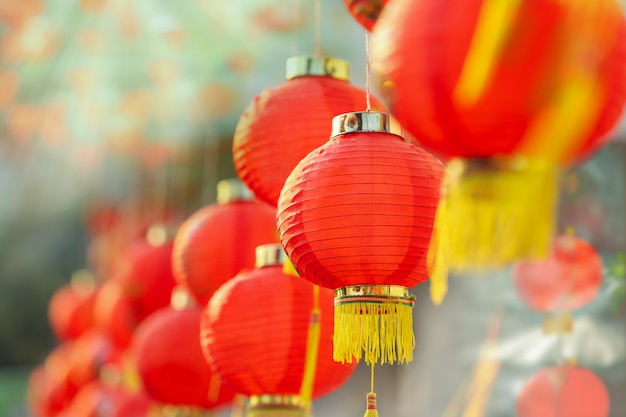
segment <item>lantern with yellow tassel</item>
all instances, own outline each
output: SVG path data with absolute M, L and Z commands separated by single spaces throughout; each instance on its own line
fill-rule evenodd
M 445 213 L 439 224 L 450 237 L 449 264 L 452 270 L 465 271 L 501 267 L 521 259 L 545 257 L 550 252 L 557 198 L 557 180 L 560 167 L 579 161 L 608 140 L 608 132 L 620 117 L 626 96 L 626 27 L 620 6 L 614 0 L 582 1 L 533 0 L 528 1 L 473 0 L 426 1 L 396 0 L 386 6 L 375 27 L 373 41 L 373 69 L 382 98 L 389 105 L 390 111 L 421 144 L 447 161 L 448 187 L 442 203 Z
M 338 363 L 332 360 L 333 340 L 333 291 L 313 285 L 306 281 L 283 272 L 284 252 L 279 243 L 258 246 L 256 268 L 242 272 L 219 288 L 205 308 L 201 324 L 201 342 L 206 359 L 225 382 L 242 394 L 249 396 L 246 415 L 250 417 L 275 416 L 308 416 L 311 400 L 327 394 L 341 386 L 353 373 L 356 366 Z
M 366 363 L 406 363 L 412 360 L 414 341 L 412 325 L 412 309 L 415 299 L 408 289 L 429 279 L 428 255 L 443 175 L 442 163 L 421 148 L 405 141 L 398 126 L 388 114 L 377 112 L 356 112 L 336 116 L 332 122 L 332 133 L 330 141 L 307 155 L 290 174 L 280 195 L 277 213 L 277 223 L 281 241 L 293 264 L 302 277 L 316 284 L 335 290 L 335 314 L 334 359 L 341 362 L 359 361 L 364 355 Z M 446 288 L 434 287 L 440 301 Z M 433 262 L 431 273 L 438 274 Z

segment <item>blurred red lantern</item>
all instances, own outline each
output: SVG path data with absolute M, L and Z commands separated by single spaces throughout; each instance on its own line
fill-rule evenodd
M 335 115 L 358 109 L 366 110 L 366 91 L 348 83 L 348 63 L 340 59 L 302 56 L 290 58 L 287 62 L 287 82 L 265 91 L 255 98 L 241 116 L 234 135 L 233 146 L 234 163 L 240 177 L 258 199 L 275 207 L 284 182 L 291 171 L 304 156 L 328 140 L 328 126 Z M 381 105 L 374 99 L 374 107 L 382 109 Z
M 444 202 L 448 211 L 446 221 L 452 239 L 449 257 L 450 267 L 460 270 L 500 267 L 520 259 L 545 257 L 549 252 L 554 226 L 557 186 L 557 167 L 586 157 L 610 138 L 607 134 L 620 117 L 626 96 L 626 27 L 620 7 L 614 0 L 600 0 L 593 3 L 536 0 L 506 4 L 484 0 L 459 0 L 450 2 L 398 0 L 388 4 L 376 25 L 373 42 L 373 67 L 381 93 L 392 113 L 420 143 L 440 156 L 452 159 L 447 163 L 450 186 Z
M 555 237 L 552 255 L 544 261 L 532 262 L 519 262 L 514 269 L 514 281 L 518 294 L 531 308 L 541 312 L 552 312 L 560 310 L 572 310 L 582 307 L 592 301 L 597 295 L 602 282 L 602 262 L 600 257 L 591 245 L 583 240 L 572 235 L 569 234 Z
M 142 238 L 133 243 L 127 250 L 121 266 L 113 277 L 122 287 L 124 294 L 128 296 L 136 307 L 137 320 L 141 321 L 152 313 L 169 304 L 170 296 L 175 284 L 172 268 L 172 255 L 173 243 L 159 239 L 152 241 Z
M 111 417 L 113 412 L 118 408 L 120 404 L 126 400 L 131 394 L 119 387 L 106 385 L 98 381 L 92 381 L 81 389 L 77 394 L 70 406 L 70 416 L 76 415 L 78 417 Z
M 88 271 L 79 271 L 72 276 L 72 282 L 58 289 L 53 295 L 50 301 L 48 309 L 48 314 L 51 326 L 54 332 L 59 340 L 69 340 L 74 339 L 93 327 L 94 322 L 93 315 L 93 310 L 96 293 L 96 284 L 95 279 Z
M 221 383 L 220 377 L 213 373 L 204 359 L 200 344 L 200 322 L 202 310 L 196 306 L 188 306 L 181 309 L 166 307 L 153 314 L 138 327 L 133 342 L 133 353 L 139 375 L 142 381 L 145 392 L 156 401 L 177 406 L 187 406 L 211 409 L 227 404 L 233 399 L 234 392 Z
M 319 315 L 314 319 L 319 325 L 319 342 L 313 384 L 310 388 L 313 398 L 324 395 L 341 386 L 351 375 L 355 367 L 334 362 L 332 358 L 333 344 L 333 293 L 329 289 L 316 289 L 307 281 L 283 273 L 284 252 L 279 244 L 260 246 L 257 250 L 257 268 L 242 272 L 221 287 L 205 308 L 201 324 L 201 344 L 207 360 L 229 386 L 241 393 L 251 397 L 250 403 L 260 407 L 281 408 L 287 398 L 291 400 L 301 395 L 306 366 L 307 344 L 313 308 L 319 309 Z M 262 397 L 271 397 L 280 402 L 273 404 L 263 403 Z M 297 405 L 297 400 L 287 403 Z M 313 298 L 318 290 L 317 301 Z
M 28 378 L 26 400 L 29 408 L 35 417 L 53 417 L 68 406 L 72 398 L 62 381 L 54 379 L 42 364 L 33 370 Z
M 602 380 L 589 370 L 576 366 L 567 365 L 548 368 L 543 370 L 536 374 L 527 381 L 518 395 L 517 402 L 517 417 L 609 417 L 610 401 L 608 392 Z
M 184 222 L 175 238 L 173 254 L 173 267 L 177 281 L 188 288 L 191 293 L 201 305 L 205 305 L 220 285 L 233 277 L 243 269 L 254 267 L 254 249 L 261 244 L 276 242 L 275 212 L 272 207 L 253 201 L 251 194 L 238 180 L 223 180 L 218 185 L 218 203 L 201 209 Z
M 105 335 L 95 330 L 93 330 L 84 334 L 74 342 L 71 348 L 71 357 L 69 361 L 68 381 L 75 387 L 80 388 L 86 385 L 90 382 L 100 378 L 101 372 L 107 365 L 114 366 L 119 366 L 122 359 L 122 351 L 114 344 L 112 340 Z
M 344 0 L 344 3 L 350 13 L 360 25 L 364 27 L 367 31 L 372 31 L 377 20 L 388 0 Z
M 278 204 L 277 223 L 281 241 L 287 253 L 301 276 L 319 285 L 335 289 L 335 360 L 344 361 L 360 360 L 364 346 L 366 362 L 411 362 L 414 344 L 411 310 L 415 300 L 408 289 L 429 279 L 427 260 L 443 172 L 442 163 L 422 149 L 404 141 L 385 113 L 346 113 L 333 119 L 333 133 L 330 141 L 304 158 L 287 179 Z
M 125 347 L 129 345 L 132 339 L 133 333 L 139 322 L 138 315 L 136 309 L 136 304 L 130 296 L 126 295 L 120 283 L 113 281 L 107 281 L 102 286 L 98 292 L 94 308 L 94 317 L 95 327 L 100 331 L 110 337 L 113 342 L 121 347 Z

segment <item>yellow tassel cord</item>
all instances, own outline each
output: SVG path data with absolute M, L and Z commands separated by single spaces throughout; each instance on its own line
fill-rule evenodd
M 521 158 L 496 159 L 492 158 L 483 160 L 451 160 L 448 166 L 449 185 L 440 203 L 441 209 L 435 224 L 435 232 L 444 238 L 435 241 L 437 254 L 447 252 L 448 268 L 453 272 L 473 272 L 504 267 L 520 259 L 540 259 L 549 255 L 555 226 L 555 214 L 557 203 L 558 169 L 552 164 L 546 162 Z
M 433 231 L 429 248 L 427 262 L 430 280 L 430 298 L 434 305 L 440 305 L 443 301 L 448 291 L 449 257 L 450 240 L 451 232 L 447 218 L 448 217 L 447 208 L 448 206 L 446 197 L 449 180 L 447 174 L 442 182 L 441 191 L 441 199 L 436 214 Z
M 412 361 L 415 342 L 413 331 L 412 309 L 415 299 L 405 287 L 371 285 L 360 287 L 347 287 L 336 290 L 334 321 L 334 360 L 343 363 L 359 362 L 363 356 L 367 364 L 382 363 L 408 363 Z M 402 291 L 402 295 L 383 295 L 374 293 L 381 291 L 386 292 Z M 367 290 L 363 295 L 351 295 L 350 291 L 362 291 Z
M 313 303 L 307 337 L 307 345 L 305 359 L 305 365 L 300 394 L 302 401 L 303 408 L 310 412 L 311 402 L 315 378 L 320 338 L 320 328 L 321 312 L 319 306 L 319 286 L 313 284 Z
M 366 404 L 366 410 L 363 417 L 378 417 L 377 402 L 377 397 L 374 391 L 374 364 L 371 364 L 371 383 L 370 392 L 367 394 L 366 399 L 367 403 Z

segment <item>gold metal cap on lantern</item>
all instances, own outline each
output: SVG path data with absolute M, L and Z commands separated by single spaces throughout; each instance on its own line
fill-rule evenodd
M 345 81 L 349 81 L 349 63 L 344 60 L 336 58 L 303 55 L 289 58 L 286 63 L 286 79 L 289 80 L 299 77 L 306 76 L 326 76 Z
M 254 194 L 237 178 L 232 178 L 219 181 L 217 184 L 217 202 L 220 204 L 224 204 L 235 201 L 249 201 L 254 200 Z
M 269 266 L 283 265 L 286 259 L 286 255 L 283 248 L 280 244 L 276 243 L 277 244 L 271 244 L 261 245 L 256 247 L 256 258 L 255 267 L 258 268 Z
M 388 113 L 372 111 L 367 112 L 354 112 L 346 113 L 335 116 L 332 120 L 332 128 L 331 137 L 352 133 L 361 132 L 379 132 L 393 134 L 404 138 L 403 130 L 399 122 Z

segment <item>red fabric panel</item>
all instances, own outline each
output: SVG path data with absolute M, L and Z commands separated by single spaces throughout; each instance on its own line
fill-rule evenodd
M 319 285 L 331 288 L 362 284 L 392 284 L 412 287 L 428 279 L 426 262 L 443 174 L 443 166 L 437 159 L 422 149 L 406 142 L 394 135 L 383 133 L 354 133 L 334 138 L 307 156 L 294 170 L 288 179 L 282 192 L 277 212 L 277 222 L 282 243 L 295 266 L 303 277 Z
M 285 180 L 297 163 L 311 151 L 325 143 L 330 138 L 332 118 L 339 114 L 357 110 L 366 110 L 366 91 L 347 82 L 328 77 L 308 76 L 295 78 L 271 89 L 267 89 L 254 99 L 241 116 L 234 135 L 233 148 L 234 163 L 240 178 L 246 184 L 259 200 L 264 201 L 275 207 Z M 382 105 L 372 97 L 372 107 L 382 111 Z
M 205 305 L 213 294 L 223 283 L 237 275 L 242 269 L 253 268 L 255 264 L 255 248 L 260 245 L 278 242 L 275 221 L 275 210 L 266 204 L 250 201 L 236 201 L 225 204 L 215 204 L 204 208 L 192 215 L 180 228 L 175 239 L 173 258 L 174 271 L 177 281 L 186 286 L 201 305 Z
M 240 392 L 247 395 L 270 394 L 299 394 L 304 371 L 308 327 L 313 300 L 313 286 L 303 279 L 284 274 L 281 266 L 270 266 L 243 272 L 220 288 L 204 310 L 201 337 L 203 350 L 208 361 L 227 383 Z M 344 365 L 333 361 L 333 307 L 334 292 L 320 287 L 321 333 L 313 395 L 315 399 L 341 386 L 350 376 L 355 369 L 354 365 Z

